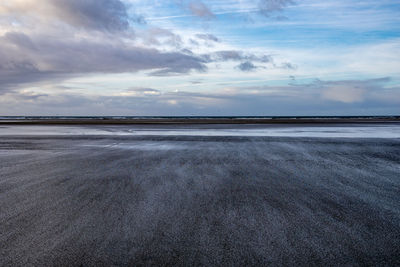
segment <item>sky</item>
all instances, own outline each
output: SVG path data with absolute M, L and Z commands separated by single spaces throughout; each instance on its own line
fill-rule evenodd
M 7 116 L 259 116 L 325 116 L 400 115 L 400 1 L 396 0 L 302 0 L 123 0 L 1 0 L 0 5 L 0 116 Z

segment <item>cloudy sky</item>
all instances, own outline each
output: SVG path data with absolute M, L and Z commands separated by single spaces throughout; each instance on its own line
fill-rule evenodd
M 217 116 L 254 115 L 277 116 L 344 115 L 400 115 L 400 2 L 395 0 L 207 0 L 10 0 L 0 2 L 0 115 L 154 115 L 175 116 L 190 115 Z

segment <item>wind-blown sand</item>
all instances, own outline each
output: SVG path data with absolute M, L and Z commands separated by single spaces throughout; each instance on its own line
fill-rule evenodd
M 66 266 L 187 265 L 227 265 L 231 266 L 258 265 L 400 265 L 400 138 L 338 138 L 331 132 L 330 137 L 295 137 L 227 135 L 216 136 L 115 134 L 115 129 L 107 135 L 54 134 L 45 136 L 27 131 L 17 136 L 7 127 L 0 130 L 0 266 Z M 102 131 L 101 126 L 81 127 L 81 132 Z

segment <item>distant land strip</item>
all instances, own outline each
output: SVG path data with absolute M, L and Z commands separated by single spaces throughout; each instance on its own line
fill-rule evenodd
M 331 117 L 327 116 L 305 117 L 227 117 L 123 117 L 119 116 L 99 117 L 16 117 L 0 116 L 0 125 L 116 125 L 139 124 L 304 124 L 311 123 L 309 124 L 321 123 L 325 124 L 346 123 L 400 123 L 400 116 L 368 116 L 346 117 Z

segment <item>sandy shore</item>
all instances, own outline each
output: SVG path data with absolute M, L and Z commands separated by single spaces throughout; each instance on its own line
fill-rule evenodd
M 400 138 L 377 139 L 222 136 L 75 136 L 3 136 L 0 141 L 0 266 L 66 266 L 195 265 L 226 265 L 230 266 L 261 265 L 383 265 L 394 266 L 400 264 Z

